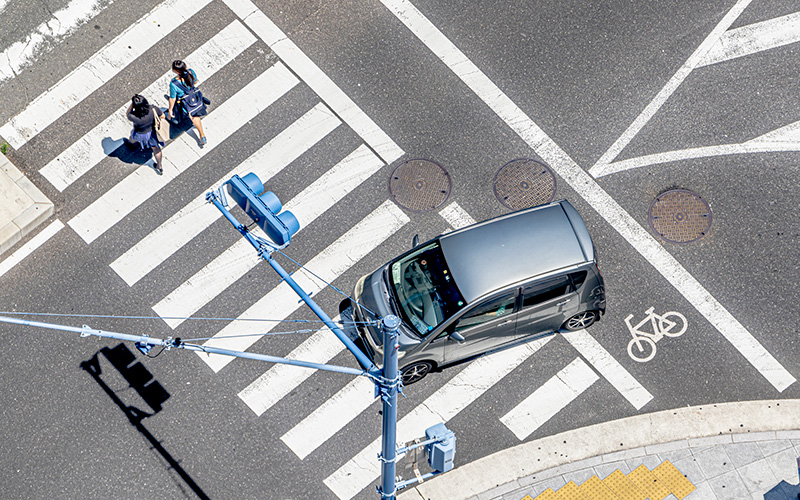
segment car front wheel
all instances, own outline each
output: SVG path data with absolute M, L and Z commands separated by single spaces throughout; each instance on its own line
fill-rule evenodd
M 402 379 L 403 384 L 406 386 L 417 382 L 422 379 L 433 369 L 433 365 L 429 362 L 423 362 L 425 361 L 411 364 L 401 369 Z
M 597 319 L 597 313 L 593 311 L 584 311 L 571 317 L 563 324 L 563 328 L 569 331 L 574 331 L 584 329 L 592 325 Z

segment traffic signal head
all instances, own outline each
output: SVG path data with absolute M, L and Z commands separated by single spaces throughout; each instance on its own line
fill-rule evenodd
M 276 195 L 271 192 L 264 193 L 264 186 L 260 179 L 253 172 L 241 177 L 235 175 L 227 182 L 228 192 L 233 199 L 256 223 L 267 235 L 272 241 L 281 246 L 288 244 L 291 240 L 291 236 L 299 230 L 299 223 L 296 217 L 289 211 L 281 212 L 282 204 Z

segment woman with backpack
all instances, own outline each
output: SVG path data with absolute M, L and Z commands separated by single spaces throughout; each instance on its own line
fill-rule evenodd
M 175 60 L 172 64 L 172 70 L 178 76 L 171 80 L 169 91 L 169 108 L 167 114 L 168 118 L 174 123 L 178 123 L 179 119 L 173 114 L 173 110 L 177 102 L 179 112 L 188 114 L 194 126 L 197 130 L 200 138 L 199 143 L 201 147 L 208 143 L 202 127 L 200 117 L 207 114 L 205 103 L 202 95 L 196 87 L 198 83 L 196 73 L 191 69 L 187 68 L 186 63 L 181 60 Z M 185 98 L 187 102 L 183 102 Z M 191 103 L 191 107 L 187 106 Z
M 156 170 L 159 175 L 163 174 L 162 161 L 162 150 L 164 143 L 159 141 L 154 130 L 154 124 L 156 113 L 162 116 L 163 112 L 158 107 L 150 105 L 144 96 L 136 94 L 132 97 L 132 101 L 127 111 L 127 117 L 133 124 L 133 129 L 131 133 L 130 140 L 130 144 L 136 144 L 144 149 L 151 148 L 156 164 Z

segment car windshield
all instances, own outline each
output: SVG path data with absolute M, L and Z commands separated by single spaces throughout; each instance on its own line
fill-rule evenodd
M 465 303 L 449 271 L 438 241 L 436 241 L 398 260 L 391 265 L 391 279 L 393 288 L 406 322 L 412 325 L 423 337 L 465 305 Z

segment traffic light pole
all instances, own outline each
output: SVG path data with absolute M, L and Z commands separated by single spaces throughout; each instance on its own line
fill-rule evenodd
M 396 476 L 397 442 L 396 438 L 398 394 L 401 381 L 398 371 L 398 332 L 400 321 L 397 316 L 391 315 L 382 318 L 383 336 L 383 377 L 378 384 L 383 402 L 382 425 L 382 449 L 380 457 L 382 468 L 382 478 L 379 492 L 383 500 L 394 500 L 396 492 Z

